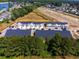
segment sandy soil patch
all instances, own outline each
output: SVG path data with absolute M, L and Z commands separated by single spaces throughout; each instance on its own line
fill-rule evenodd
M 21 17 L 16 20 L 16 22 L 51 22 L 49 20 L 45 19 L 42 17 L 33 12 L 29 13 L 30 14 L 23 16 L 25 17 Z
M 6 28 L 14 23 L 15 22 L 11 22 L 9 23 L 1 23 L 0 26 L 0 32 Z

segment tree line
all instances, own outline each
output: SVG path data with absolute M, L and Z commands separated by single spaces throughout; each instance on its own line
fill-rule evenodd
M 27 5 L 21 6 L 21 8 L 16 9 L 16 8 L 11 11 L 11 20 L 14 21 L 15 21 L 17 18 L 22 17 L 27 14 L 31 12 L 38 7 L 42 5 L 40 4 L 32 4 L 34 5 L 30 5 L 26 6 Z
M 31 4 L 32 3 L 22 4 L 24 3 L 20 4 L 17 4 L 21 6 L 19 8 L 9 9 L 8 10 L 10 13 L 11 14 L 9 18 L 7 18 L 0 22 L 1 23 L 9 23 L 9 20 L 14 21 L 18 18 L 20 17 L 24 17 L 22 16 L 26 15 L 31 12 L 35 9 L 43 5 L 44 4 L 39 3 L 35 3 Z
M 40 37 L 33 37 L 29 36 L 25 37 L 27 36 L 21 37 L 6 37 L 0 38 L 0 56 L 10 57 L 17 56 L 15 57 L 20 56 L 38 56 L 45 57 L 60 56 L 79 56 L 79 40 L 75 40 L 75 41 L 71 38 L 63 38 L 59 33 L 55 33 L 57 34 L 51 39 L 48 39 Z

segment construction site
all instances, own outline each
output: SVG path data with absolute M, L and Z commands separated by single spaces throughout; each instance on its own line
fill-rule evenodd
M 63 12 L 57 11 L 49 8 L 43 7 L 39 7 L 41 8 L 38 8 L 35 12 L 40 15 L 45 15 L 43 16 L 53 22 L 67 22 L 69 26 L 69 29 L 72 34 L 73 38 L 79 38 L 79 18 L 65 13 Z M 65 34 L 65 33 L 64 32 L 64 34 Z
M 56 4 L 61 2 L 59 1 L 56 2 L 56 3 L 54 2 L 50 4 L 49 3 L 39 7 L 38 8 L 34 10 L 30 13 L 26 15 L 25 15 L 22 17 L 17 18 L 16 21 L 8 23 L 10 24 L 6 26 L 4 25 L 7 25 L 3 23 L 1 24 L 0 25 L 1 25 L 0 29 L 0 33 L 2 31 L 13 24 L 17 22 L 63 22 L 61 23 L 65 22 L 68 23 L 68 30 L 69 30 L 71 34 L 74 39 L 79 38 L 79 8 L 78 10 L 79 3 L 75 2 L 76 1 L 71 1 L 63 0 L 61 3 L 62 3 L 61 6 L 56 6 L 58 5 Z

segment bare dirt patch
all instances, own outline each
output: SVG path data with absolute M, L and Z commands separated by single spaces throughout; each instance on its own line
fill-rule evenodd
M 29 13 L 30 14 L 23 16 L 25 17 L 21 17 L 17 19 L 16 20 L 15 22 L 5 23 L 1 23 L 0 26 L 0 32 L 9 26 L 16 22 L 50 22 L 50 21 L 46 19 L 41 16 L 40 16 L 33 12 Z
M 79 57 L 71 56 L 66 56 L 62 58 L 61 56 L 50 57 L 48 58 L 44 58 L 36 56 L 24 56 L 26 57 L 21 56 L 20 57 L 16 57 L 16 59 L 79 59 Z
M 14 23 L 15 22 L 12 22 L 8 23 L 0 23 L 0 32 L 6 28 Z
M 16 22 L 51 22 L 49 20 L 45 19 L 42 17 L 33 12 L 29 13 L 30 14 L 23 16 L 25 17 L 21 17 L 16 20 Z

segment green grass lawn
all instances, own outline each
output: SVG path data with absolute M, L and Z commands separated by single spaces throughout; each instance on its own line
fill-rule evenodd
M 0 57 L 0 59 L 16 59 L 16 57 L 8 58 L 4 57 Z
M 62 58 L 59 56 L 54 57 L 50 58 L 44 58 L 36 56 L 28 56 L 26 57 L 21 56 L 17 57 L 14 57 L 10 58 L 12 57 L 8 58 L 4 57 L 0 57 L 0 59 L 64 59 Z M 73 56 L 66 56 L 66 58 L 65 59 L 79 59 L 79 57 Z
M 29 56 L 25 57 L 22 56 L 18 57 L 12 57 L 8 58 L 4 57 L 0 57 L 0 59 L 56 59 L 54 58 L 45 58 L 34 56 Z

